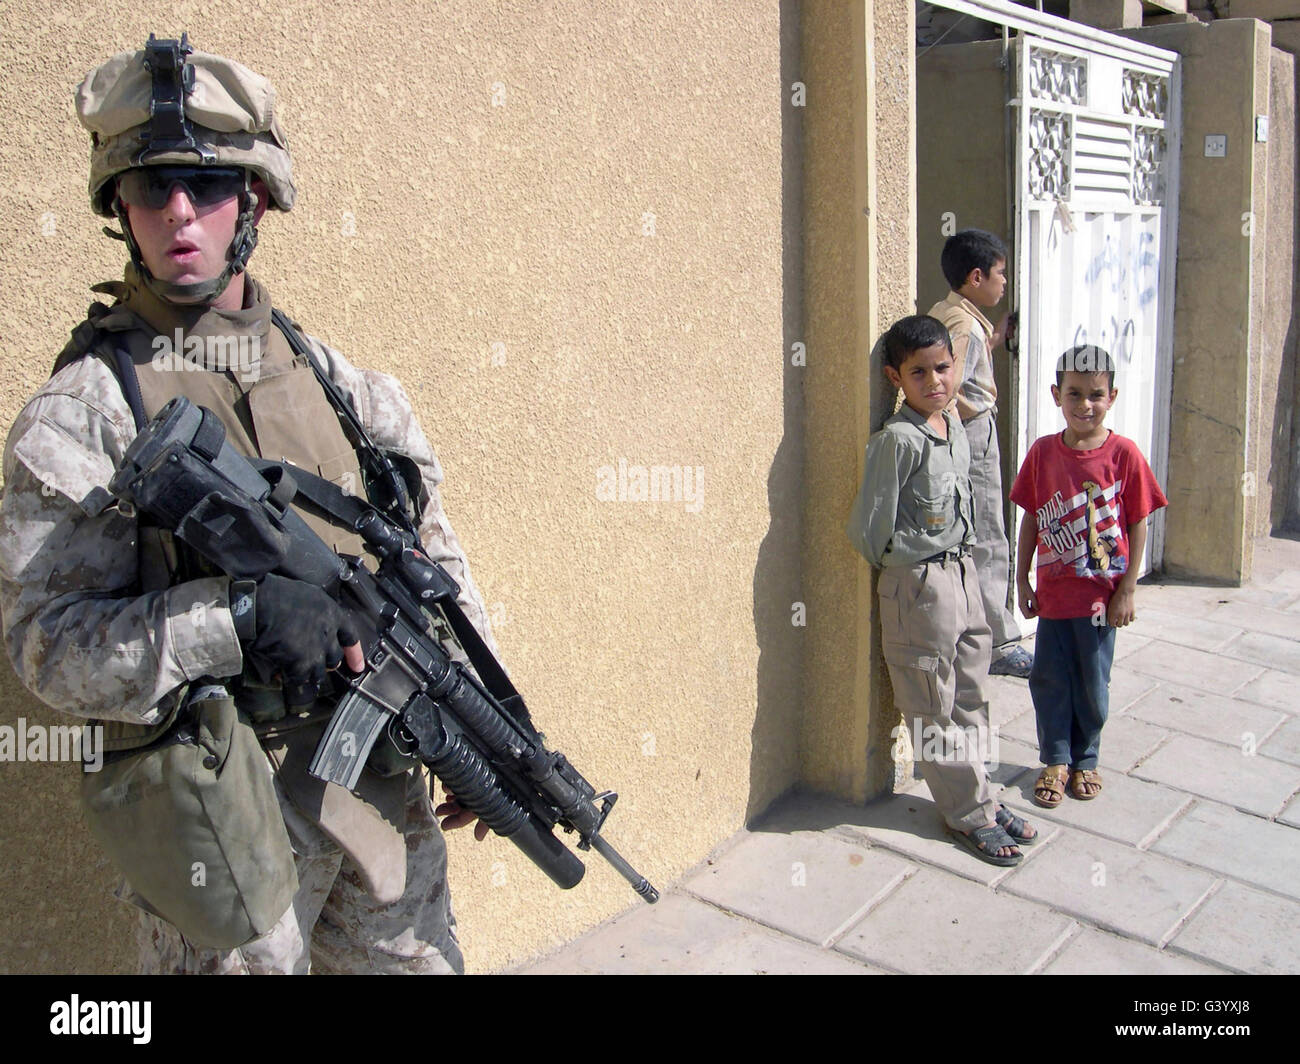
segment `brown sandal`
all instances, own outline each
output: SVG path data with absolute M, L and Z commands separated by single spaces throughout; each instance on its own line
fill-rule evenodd
M 1092 770 L 1071 770 L 1069 780 L 1070 794 L 1077 800 L 1085 801 L 1094 799 L 1102 790 L 1102 781 L 1099 773 Z M 1083 790 L 1086 785 L 1095 788 L 1090 792 Z
M 1048 766 L 1043 769 L 1035 782 L 1033 798 L 1036 804 L 1046 808 L 1053 808 L 1061 804 L 1063 800 L 1068 774 L 1065 766 Z

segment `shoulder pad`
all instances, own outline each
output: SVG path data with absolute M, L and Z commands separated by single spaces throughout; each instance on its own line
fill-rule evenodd
M 109 307 L 102 303 L 94 302 L 88 307 L 87 318 L 73 329 L 69 340 L 54 362 L 51 373 L 51 378 L 68 365 L 84 356 L 94 348 L 100 331 L 98 323 L 109 311 Z

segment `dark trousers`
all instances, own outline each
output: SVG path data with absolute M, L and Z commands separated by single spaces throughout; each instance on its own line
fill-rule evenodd
M 1108 715 L 1110 676 L 1114 652 L 1115 628 L 1094 623 L 1091 617 L 1056 620 L 1039 618 L 1029 687 L 1036 713 L 1040 758 L 1045 765 L 1064 764 L 1079 769 L 1096 769 L 1101 731 Z

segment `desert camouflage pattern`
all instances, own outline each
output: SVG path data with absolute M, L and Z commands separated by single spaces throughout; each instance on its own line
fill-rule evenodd
M 159 703 L 179 685 L 205 676 L 230 677 L 242 672 L 242 654 L 228 606 L 228 579 L 219 577 L 190 581 L 161 591 L 139 594 L 136 518 L 123 514 L 105 486 L 135 434 L 133 419 L 114 373 L 98 358 L 88 356 L 64 368 L 22 409 L 10 433 L 3 457 L 4 493 L 0 505 L 0 608 L 6 649 L 19 677 L 36 696 L 55 709 L 90 718 L 152 725 L 160 718 Z M 332 378 L 349 394 L 365 427 L 380 446 L 410 458 L 419 468 L 426 494 L 419 527 L 425 550 L 461 587 L 458 603 L 495 653 L 496 649 L 485 607 L 440 500 L 443 472 L 400 383 L 389 375 L 352 366 L 336 350 L 309 338 Z
M 0 503 L 0 611 L 6 650 L 21 680 L 37 697 L 59 711 L 130 726 L 157 724 L 185 682 L 240 675 L 244 662 L 228 606 L 228 578 L 216 577 L 185 581 L 164 590 L 143 592 L 137 521 L 107 492 L 106 484 L 135 435 L 134 421 L 114 372 L 92 354 L 62 368 L 21 411 L 9 435 L 3 458 L 4 490 Z M 235 952 L 194 951 L 170 925 L 146 913 L 142 917 L 141 947 L 147 971 L 334 971 L 449 972 L 462 970 L 447 891 L 445 846 L 433 815 L 424 772 L 410 774 L 404 823 L 376 823 L 376 832 L 396 831 L 394 871 L 406 878 L 379 896 L 397 899 L 382 905 L 367 893 L 365 870 L 338 843 L 294 808 L 278 778 L 275 787 L 294 848 L 300 885 L 293 909 L 272 931 Z M 376 444 L 410 460 L 420 472 L 421 538 L 428 555 L 443 565 L 460 587 L 459 605 L 495 653 L 496 647 L 482 600 L 440 501 L 442 470 L 399 382 L 386 374 L 355 368 L 331 347 L 307 338 L 331 377 L 348 395 Z M 120 896 L 140 904 L 128 887 Z
M 290 908 L 272 930 L 237 949 L 224 951 L 192 947 L 175 928 L 140 907 L 137 937 L 140 974 L 463 974 L 464 967 L 446 884 L 446 847 L 430 804 L 428 784 L 418 771 L 411 776 L 406 817 L 407 887 L 402 897 L 390 905 L 378 905 L 363 889 L 359 872 L 332 841 L 297 811 L 277 782 L 277 795 L 294 850 L 299 887 Z M 117 893 L 122 900 L 140 904 L 126 883 Z
M 195 70 L 195 85 L 182 104 L 196 140 L 214 154 L 217 165 L 249 168 L 263 178 L 271 194 L 271 208 L 290 211 L 296 196 L 287 141 L 275 111 L 276 93 L 268 80 L 236 62 L 217 55 L 194 50 L 186 62 Z M 121 52 L 89 73 L 76 92 L 74 102 L 79 121 L 92 135 L 89 189 L 93 210 L 104 217 L 112 217 L 110 179 L 139 164 L 140 153 L 148 147 L 153 76 L 144 67 L 145 51 Z M 151 155 L 147 165 L 195 165 L 198 156 L 186 149 Z

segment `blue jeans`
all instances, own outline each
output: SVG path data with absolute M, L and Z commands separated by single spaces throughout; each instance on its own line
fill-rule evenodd
M 1029 687 L 1036 712 L 1040 759 L 1046 765 L 1066 764 L 1080 770 L 1097 768 L 1101 730 L 1108 717 L 1110 675 L 1114 652 L 1115 628 L 1095 625 L 1091 617 L 1056 620 L 1039 618 Z

